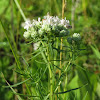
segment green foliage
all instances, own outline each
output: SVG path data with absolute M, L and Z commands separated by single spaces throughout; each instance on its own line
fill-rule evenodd
M 82 36 L 83 42 L 84 43 L 80 45 L 80 50 L 76 51 L 71 46 L 69 49 L 69 44 L 66 42 L 68 38 L 64 37 L 63 45 L 68 45 L 65 47 L 63 47 L 63 50 L 60 50 L 60 41 L 59 39 L 55 39 L 55 43 L 53 48 L 51 48 L 51 44 L 49 44 L 50 50 L 50 55 L 52 55 L 51 60 L 55 60 L 53 64 L 55 65 L 53 74 L 54 76 L 53 80 L 56 81 L 53 83 L 55 91 L 57 86 L 58 86 L 60 81 L 62 81 L 61 86 L 61 92 L 73 89 L 81 86 L 88 83 L 88 85 L 74 91 L 71 91 L 67 93 L 61 94 L 60 95 L 60 100 L 99 100 L 100 98 L 100 55 L 100 48 L 99 44 L 100 38 L 100 28 L 99 30 L 100 25 L 99 20 L 100 22 L 100 4 L 99 0 L 91 0 L 91 2 L 88 0 L 83 0 L 79 2 L 78 3 L 77 0 L 74 0 L 75 7 L 76 5 L 74 16 L 74 20 L 71 19 L 72 13 L 72 9 L 73 5 L 71 0 L 66 0 L 65 17 L 70 20 L 71 24 L 73 21 L 75 27 L 73 31 L 71 29 L 70 32 L 72 36 L 74 30 L 75 34 L 76 33 L 78 32 Z M 46 43 L 42 49 L 41 47 L 36 50 L 34 50 L 34 46 L 33 46 L 36 41 L 33 43 L 28 40 L 25 40 L 23 36 L 24 31 L 23 26 L 22 28 L 24 20 L 18 8 L 13 0 L 0 0 L 0 20 L 2 21 L 3 27 L 3 29 L 1 23 L 0 25 L 0 100 L 15 100 L 17 94 L 20 97 L 24 100 L 47 100 L 50 94 L 47 91 L 50 85 L 48 83 L 48 70 L 46 57 L 44 53 L 46 49 L 47 44 Z M 36 19 L 40 16 L 41 18 L 48 13 L 49 11 L 50 15 L 59 16 L 61 19 L 62 5 L 61 6 L 62 2 L 61 0 L 17 0 L 26 18 L 32 19 Z M 59 53 L 63 51 L 63 55 L 62 64 L 64 66 L 61 70 L 59 66 Z M 63 73 L 59 80 L 58 72 L 60 69 L 62 73 Z M 1 72 L 4 74 L 6 80 L 3 78 Z M 71 62 L 67 60 L 71 58 L 72 57 L 73 58 Z M 9 86 L 5 83 L 7 81 L 10 85 Z M 52 59 L 52 58 L 55 54 L 55 59 Z M 55 95 L 55 98 L 57 98 L 57 95 Z M 17 67 L 20 66 L 20 69 Z M 13 87 L 11 86 L 15 86 L 17 87 Z M 65 72 L 63 71 L 66 70 Z M 17 88 L 17 93 L 16 91 Z

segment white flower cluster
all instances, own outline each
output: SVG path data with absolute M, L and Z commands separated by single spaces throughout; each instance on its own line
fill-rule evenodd
M 76 44 L 79 43 L 80 39 L 81 41 L 81 37 L 79 33 L 74 33 L 72 37 L 68 37 L 67 40 L 71 45 L 73 40 Z
M 74 37 L 80 38 L 80 34 L 78 33 L 74 33 L 73 36 Z
M 81 37 L 79 33 L 74 33 L 72 37 L 74 41 L 78 41 L 81 40 Z
M 60 20 L 57 15 L 56 17 L 54 16 L 55 17 L 51 16 L 47 15 L 48 16 L 44 16 L 45 21 L 44 19 L 43 23 L 46 24 L 48 24 L 52 26 L 55 25 L 63 25 L 65 28 L 68 24 L 69 26 L 69 20 L 67 20 L 65 19 L 67 18 L 63 19 Z
M 69 32 L 66 26 L 70 25 L 69 24 L 69 20 L 66 20 L 66 18 L 64 19 L 60 19 L 56 16 L 57 17 L 53 16 L 50 16 L 48 15 L 43 17 L 45 18 L 41 20 L 42 19 L 38 18 L 38 21 L 37 21 L 33 19 L 33 21 L 27 20 L 25 23 L 24 29 L 26 29 L 26 32 L 24 32 L 24 37 L 27 38 L 31 37 L 35 39 L 36 38 L 42 38 L 40 37 L 44 38 L 42 37 L 47 36 L 49 37 L 51 36 L 58 37 L 63 37 L 68 35 L 69 33 Z

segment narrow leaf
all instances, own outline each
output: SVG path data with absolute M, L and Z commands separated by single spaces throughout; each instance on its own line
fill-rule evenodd
M 75 90 L 79 89 L 89 84 L 86 84 L 80 87 L 69 90 L 61 92 L 55 93 L 53 94 L 62 94 Z
M 25 80 L 16 84 L 8 86 L 2 86 L 5 88 L 11 87 L 15 87 L 24 83 L 30 79 L 31 78 L 29 78 Z
M 100 58 L 100 54 L 99 50 L 91 45 L 92 46 L 90 46 L 97 57 L 99 60 Z

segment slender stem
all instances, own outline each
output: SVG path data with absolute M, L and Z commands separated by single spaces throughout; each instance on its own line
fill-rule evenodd
M 50 81 L 49 80 L 50 84 L 50 100 L 53 100 L 53 87 L 52 76 L 52 72 L 51 67 L 50 56 L 49 47 L 48 45 L 47 50 L 48 62 L 49 73 Z
M 50 100 L 53 100 L 53 84 L 52 80 L 53 82 L 52 77 L 53 77 L 52 74 L 51 66 L 50 57 L 49 46 L 47 44 L 47 51 L 44 51 L 47 53 L 44 54 L 42 51 L 42 55 L 44 59 L 44 60 L 48 65 L 49 73 L 49 77 L 50 81 L 49 79 L 50 87 L 49 85 L 50 89 Z M 41 42 L 44 47 L 44 44 L 41 40 Z M 47 60 L 45 55 L 46 54 L 47 54 L 47 58 L 48 56 Z
M 64 17 L 64 12 L 65 4 L 65 0 L 62 0 L 62 20 Z M 61 51 L 60 53 L 60 68 L 62 68 L 62 55 L 63 55 Z M 61 43 L 60 50 L 62 50 L 62 48 L 63 38 L 61 38 Z M 59 70 L 59 79 L 61 75 L 61 70 Z M 60 92 L 60 87 L 59 85 L 58 92 Z
M 55 62 L 54 60 L 54 65 L 58 66 L 57 65 L 57 60 L 56 62 L 57 58 L 57 51 L 55 51 L 54 54 L 54 58 Z M 58 38 L 55 38 L 56 41 L 55 44 L 56 42 L 55 47 L 58 48 L 58 42 L 59 44 Z M 57 100 L 57 96 L 56 94 L 54 100 Z M 58 68 L 57 70 L 55 69 L 53 70 L 57 71 L 55 73 L 58 72 Z M 56 85 L 56 80 L 54 84 Z M 55 74 L 54 73 L 54 78 L 55 78 Z M 54 80 L 55 80 L 56 79 L 54 79 Z
M 62 20 L 64 17 L 64 12 L 65 4 L 65 0 L 63 0 L 62 5 Z M 67 84 L 67 72 L 66 74 L 65 83 L 64 90 L 66 90 Z M 62 46 L 62 42 L 63 40 L 61 38 L 61 46 Z M 64 98 L 62 99 L 65 99 L 65 95 Z M 62 47 L 61 48 L 62 51 Z M 62 55 L 61 54 L 61 56 L 62 56 Z M 61 60 L 62 60 L 62 59 L 61 58 Z M 62 67 L 62 66 L 61 65 L 61 67 Z
M 65 0 L 62 0 L 62 20 L 64 17 L 64 12 L 65 4 Z
M 13 36 L 14 30 L 14 23 L 13 25 L 14 21 L 13 18 L 14 20 L 13 7 L 13 0 L 10 1 L 11 5 L 11 33 L 12 39 L 14 42 L 13 41 L 14 45 L 14 46 L 17 52 L 17 47 L 15 43 L 15 41 L 13 37 L 15 36 Z M 14 78 L 15 79 L 13 80 L 15 85 L 17 82 L 17 74 L 14 70 L 13 72 Z M 15 100 L 17 100 L 17 96 L 16 95 L 14 96 Z M 17 94 L 18 90 L 18 89 L 16 88 L 15 90 Z M 16 71 L 16 66 L 15 69 Z
M 50 67 L 51 66 L 48 66 L 49 68 L 50 80 L 50 100 L 53 100 L 53 91 L 52 78 L 52 71 Z
M 74 19 L 75 13 L 75 9 L 74 4 L 75 6 L 75 2 L 76 1 L 72 0 L 72 14 L 71 18 L 72 22 L 72 30 L 74 30 Z
M 60 52 L 60 68 L 62 68 L 62 52 Z M 61 38 L 61 43 L 60 50 L 62 50 L 62 48 L 63 38 Z M 59 70 L 59 78 L 61 75 L 61 70 Z

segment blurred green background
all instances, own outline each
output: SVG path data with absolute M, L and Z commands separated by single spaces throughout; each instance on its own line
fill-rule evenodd
M 69 84 L 67 88 L 69 89 L 78 87 L 81 83 L 82 84 L 88 83 L 88 86 L 79 90 L 77 90 L 73 92 L 68 93 L 69 97 L 69 98 L 65 100 L 100 100 L 100 0 L 66 0 L 65 11 L 65 12 L 64 16 L 70 21 L 70 25 L 72 25 L 72 29 L 70 31 L 71 34 L 76 33 L 80 33 L 82 37 L 82 41 L 84 50 L 80 53 L 79 57 L 75 60 L 75 64 L 68 73 L 68 80 Z M 33 43 L 29 44 L 26 43 L 28 42 L 23 36 L 24 30 L 23 26 L 24 20 L 14 1 L 15 0 L 0 0 L 0 19 L 2 22 L 6 31 L 12 47 L 18 59 L 23 70 L 26 68 L 26 64 L 24 59 L 23 58 L 23 57 L 27 60 L 29 64 L 30 70 L 33 74 L 37 71 L 37 69 L 41 68 L 41 63 L 40 65 L 35 62 L 35 59 L 38 59 L 38 57 L 34 58 L 30 60 L 28 59 L 33 56 L 28 54 L 30 54 L 34 51 L 33 47 Z M 8 41 L 1 25 L 0 23 L 0 100 L 17 100 L 15 95 L 13 93 L 10 88 L 5 88 L 1 86 L 7 86 L 7 85 L 1 73 L 1 71 L 4 75 L 6 80 L 12 85 L 16 83 L 20 82 L 24 80 L 18 72 L 20 72 L 17 68 L 16 62 Z M 49 11 L 50 15 L 62 17 L 62 0 L 18 0 L 19 3 L 26 17 L 27 18 L 31 20 L 33 19 L 37 19 L 39 17 L 44 18 L 42 17 L 46 15 Z M 18 87 L 14 87 L 15 91 L 19 92 L 20 93 L 27 94 L 27 89 L 26 91 L 27 86 L 24 84 L 20 85 L 16 86 Z M 42 84 L 43 83 L 44 85 L 46 81 L 46 75 L 44 75 Z M 30 85 L 31 89 L 35 85 Z M 26 100 L 31 100 L 27 98 L 26 98 L 23 99 Z M 34 90 L 33 93 L 34 95 Z

